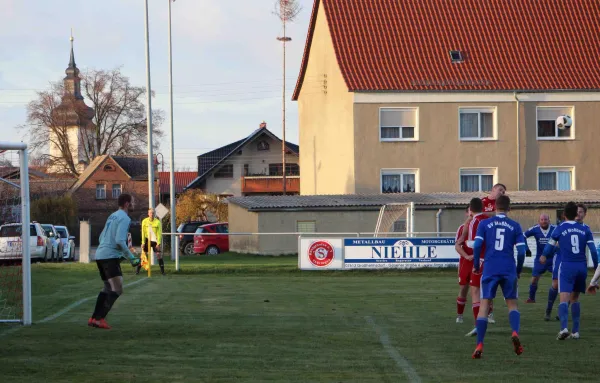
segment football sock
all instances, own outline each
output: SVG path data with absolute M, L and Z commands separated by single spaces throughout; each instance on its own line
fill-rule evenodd
M 529 298 L 534 301 L 535 301 L 535 298 L 538 287 L 537 284 L 530 284 L 529 291 Z
M 118 299 L 120 295 L 115 292 L 111 291 L 109 292 L 108 292 L 101 311 L 97 314 L 100 316 L 98 319 L 102 319 L 106 317 L 111 309 L 116 300 Z
M 571 305 L 571 309 L 573 324 L 572 332 L 574 333 L 579 332 L 580 322 L 580 317 L 581 313 L 580 308 L 580 302 L 575 302 Z
M 550 287 L 548 294 L 548 302 L 546 310 L 546 314 L 548 315 L 551 313 L 552 309 L 553 306 L 558 294 L 558 291 L 552 287 Z
M 92 315 L 92 318 L 97 319 L 101 319 L 102 317 L 100 316 L 103 310 L 104 305 L 107 298 L 107 294 L 103 291 L 101 291 L 98 296 L 94 311 Z
M 466 303 L 466 298 L 458 297 L 456 303 L 457 301 L 457 314 L 459 315 L 463 315 Z
M 564 329 L 568 328 L 568 308 L 569 306 L 567 302 L 562 302 L 559 304 L 558 311 L 561 324 L 561 330 Z
M 160 268 L 162 274 L 164 274 L 164 261 L 162 258 L 158 260 L 158 261 Z
M 480 303 L 478 302 L 472 304 L 472 309 L 475 321 L 477 321 L 479 311 L 480 307 Z
M 512 331 L 519 333 L 520 327 L 520 312 L 516 310 L 513 310 L 509 312 L 509 320 Z
M 487 328 L 488 322 L 487 316 L 483 318 L 477 318 L 476 322 L 477 336 L 477 345 L 482 344 L 483 344 L 484 339 Z

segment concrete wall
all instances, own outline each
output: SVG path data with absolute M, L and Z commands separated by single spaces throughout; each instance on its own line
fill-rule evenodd
M 230 203 L 228 206 L 228 215 L 229 231 L 233 233 L 255 233 L 259 231 L 259 227 L 258 223 L 259 215 L 258 213 L 250 212 L 240 206 Z M 230 235 L 229 238 L 230 251 L 242 253 L 260 253 L 258 236 L 240 236 Z
M 319 6 L 304 82 L 298 98 L 300 147 L 302 151 L 300 159 L 301 175 L 301 195 L 324 194 L 351 194 L 355 193 L 354 178 L 354 152 L 355 140 L 353 122 L 353 96 L 348 90 L 338 65 L 322 2 Z
M 257 138 L 243 147 L 240 154 L 235 154 L 228 158 L 222 165 L 233 164 L 233 178 L 215 178 L 214 173 L 208 176 L 206 180 L 206 192 L 212 194 L 228 194 L 236 196 L 241 196 L 241 178 L 244 174 L 244 165 L 249 165 L 249 174 L 260 174 L 269 175 L 269 164 L 278 164 L 282 163 L 282 151 L 281 142 L 273 139 L 269 136 L 263 135 Z M 286 157 L 286 164 L 299 164 L 299 157 L 294 154 L 288 154 Z M 269 151 L 258 151 L 257 146 L 260 141 L 266 141 L 269 145 Z

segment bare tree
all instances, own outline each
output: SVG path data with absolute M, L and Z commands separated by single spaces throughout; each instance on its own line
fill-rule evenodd
M 78 152 L 88 164 L 98 155 L 133 155 L 146 153 L 147 136 L 144 100 L 146 90 L 142 87 L 132 86 L 128 78 L 118 68 L 109 71 L 103 70 L 91 70 L 82 75 L 82 92 L 90 106 L 67 90 L 62 82 L 52 83 L 49 91 L 38 92 L 38 97 L 28 105 L 28 113 L 27 124 L 17 128 L 28 132 L 30 147 L 36 156 L 44 158 L 48 164 L 61 172 L 79 176 L 78 165 L 80 158 L 75 158 L 72 152 Z M 156 109 L 153 113 L 153 122 L 154 146 L 158 148 L 158 143 L 163 134 L 159 127 L 163 120 L 161 111 Z M 80 126 L 78 139 L 73 137 L 73 126 Z M 48 144 L 56 148 L 58 152 L 48 153 Z

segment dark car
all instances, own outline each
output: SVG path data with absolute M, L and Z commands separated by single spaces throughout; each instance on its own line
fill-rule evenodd
M 180 225 L 177 230 L 178 233 L 186 233 L 179 235 L 179 250 L 185 255 L 194 255 L 194 237 L 193 233 L 195 233 L 198 227 L 212 223 L 207 221 L 194 221 L 186 223 Z

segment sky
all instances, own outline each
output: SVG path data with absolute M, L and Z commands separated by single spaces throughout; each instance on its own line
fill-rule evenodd
M 247 136 L 264 120 L 270 130 L 280 137 L 282 132 L 282 44 L 275 39 L 283 33 L 280 20 L 273 13 L 275 0 L 176 0 L 172 5 L 173 71 L 174 93 L 175 161 L 177 169 L 197 170 L 196 156 Z M 0 0 L 0 135 L 4 141 L 27 141 L 27 137 L 15 128 L 26 122 L 26 105 L 36 97 L 36 91 L 46 90 L 51 82 L 63 79 L 69 59 L 70 31 L 73 27 L 76 64 L 82 70 L 119 68 L 135 85 L 146 86 L 146 75 L 144 13 L 144 0 L 67 1 L 63 0 Z M 151 106 L 168 112 L 168 0 L 149 0 L 150 57 L 152 90 L 156 93 Z M 298 124 L 297 103 L 291 100 L 302 58 L 313 0 L 299 0 L 302 10 L 297 19 L 287 27 L 287 35 L 293 39 L 287 44 L 286 85 L 286 139 L 298 144 Z M 168 133 L 159 149 L 168 164 L 169 152 Z M 162 127 L 167 134 L 169 127 L 167 120 Z

